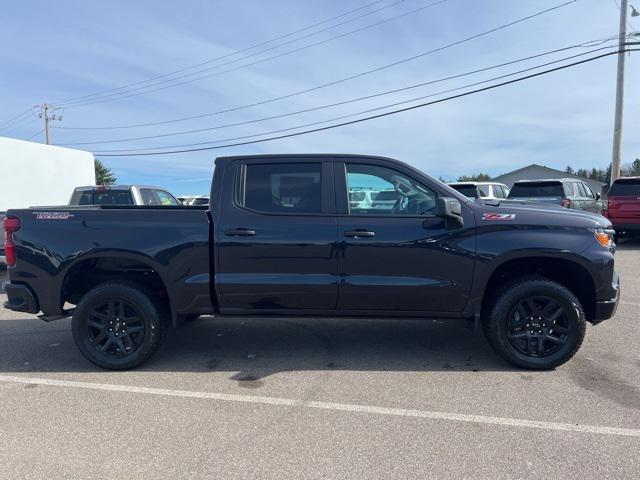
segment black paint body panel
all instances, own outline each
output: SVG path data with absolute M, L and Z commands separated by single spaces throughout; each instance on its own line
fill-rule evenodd
M 503 262 L 534 257 L 566 259 L 583 267 L 595 288 L 600 317 L 612 313 L 607 303 L 618 297 L 612 252 L 594 241 L 593 228 L 610 228 L 610 222 L 598 215 L 561 209 L 546 209 L 514 204 L 495 206 L 475 203 L 440 182 L 401 162 L 379 157 L 339 155 L 263 155 L 217 158 L 209 211 L 199 207 L 53 207 L 8 211 L 8 215 L 20 218 L 22 227 L 14 236 L 17 246 L 18 265 L 9 268 L 10 283 L 27 286 L 44 315 L 53 316 L 63 314 L 62 291 L 75 264 L 91 258 L 116 257 L 142 263 L 157 272 L 165 285 L 174 318 L 211 313 L 234 314 L 432 317 L 469 318 L 478 312 L 489 278 Z M 455 197 L 461 204 L 464 227 L 448 229 L 443 219 L 434 216 L 410 217 L 348 215 L 343 164 L 351 162 L 376 164 L 396 169 L 445 197 Z M 268 214 L 252 211 L 238 205 L 235 195 L 239 169 L 249 162 L 322 162 L 322 212 L 314 215 Z M 375 230 L 374 238 L 345 237 L 344 232 L 359 229 Z M 55 220 L 38 219 L 37 212 L 68 212 L 68 218 Z M 238 236 L 227 233 L 242 228 L 256 232 L 251 236 Z M 497 213 L 512 214 L 506 221 L 487 220 Z

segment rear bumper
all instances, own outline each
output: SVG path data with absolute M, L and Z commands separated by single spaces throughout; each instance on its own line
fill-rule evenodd
M 4 304 L 5 308 L 14 311 L 35 314 L 39 312 L 40 310 L 36 296 L 26 285 L 11 283 L 4 283 L 4 289 L 9 299 Z
M 618 307 L 620 296 L 620 283 L 618 274 L 614 272 L 614 276 L 612 282 L 612 287 L 615 292 L 615 297 L 611 299 L 602 301 L 597 301 L 594 316 L 592 323 L 596 324 L 613 317 Z

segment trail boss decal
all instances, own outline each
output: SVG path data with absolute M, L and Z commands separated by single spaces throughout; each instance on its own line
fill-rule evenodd
M 67 220 L 73 217 L 74 215 L 67 212 L 34 212 L 35 217 L 36 215 L 36 220 Z
M 484 213 L 482 219 L 482 220 L 489 221 L 511 221 L 515 220 L 516 216 L 516 214 L 508 213 Z

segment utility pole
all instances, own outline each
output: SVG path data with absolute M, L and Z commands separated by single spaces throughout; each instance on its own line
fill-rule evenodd
M 40 112 L 39 117 L 44 119 L 45 123 L 45 134 L 46 144 L 50 144 L 50 122 L 55 120 L 60 121 L 62 120 L 62 115 L 56 115 L 55 113 L 60 107 L 55 107 L 46 103 L 36 106 L 36 108 L 40 108 Z
M 616 100 L 613 143 L 612 162 L 610 180 L 611 184 L 620 176 L 621 160 L 621 153 L 623 114 L 624 92 L 625 63 L 626 55 L 624 51 L 626 42 L 626 35 L 628 0 L 621 0 L 620 17 L 619 44 L 617 75 Z

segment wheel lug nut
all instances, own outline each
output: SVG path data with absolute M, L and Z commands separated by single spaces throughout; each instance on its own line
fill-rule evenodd
M 537 332 L 540 334 L 543 332 L 541 330 Z
M 535 334 L 534 333 L 533 329 L 532 331 L 530 331 L 531 334 Z

